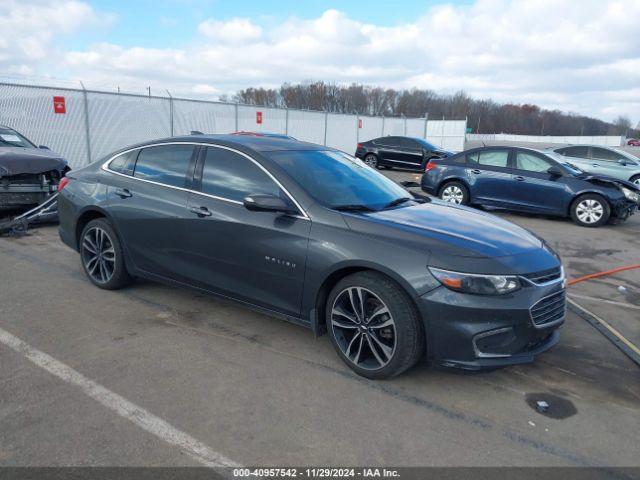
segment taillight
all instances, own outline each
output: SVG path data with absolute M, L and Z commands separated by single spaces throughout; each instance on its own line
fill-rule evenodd
M 358 143 L 357 146 L 357 148 L 358 150 L 362 148 L 362 144 Z
M 62 191 L 69 182 L 69 180 L 67 177 L 63 177 L 60 181 L 58 185 L 57 190 L 58 192 Z
M 432 160 L 430 160 L 427 164 L 425 170 L 425 171 L 429 171 L 437 167 L 437 164 Z

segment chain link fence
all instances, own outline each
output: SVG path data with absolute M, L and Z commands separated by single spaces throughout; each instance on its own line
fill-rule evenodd
M 207 133 L 228 133 L 239 131 L 282 133 L 298 139 L 339 149 L 352 154 L 358 142 L 389 135 L 403 135 L 424 138 L 439 147 L 453 151 L 464 150 L 466 120 L 429 120 L 425 118 L 372 117 L 301 110 L 259 107 L 201 100 L 104 92 L 89 90 L 8 83 L 0 83 L 0 123 L 15 129 L 40 145 L 45 145 L 65 157 L 72 167 L 79 167 L 101 158 L 115 150 L 139 142 L 177 135 L 185 135 L 195 130 Z

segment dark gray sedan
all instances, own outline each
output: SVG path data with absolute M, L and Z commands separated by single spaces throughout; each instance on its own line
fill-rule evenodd
M 559 341 L 557 328 L 565 321 L 564 275 L 559 258 L 543 241 L 522 228 L 489 214 L 435 200 L 419 199 L 356 158 L 326 147 L 286 139 L 231 135 L 178 137 L 135 145 L 70 174 L 59 196 L 61 240 L 79 252 L 83 267 L 90 281 L 102 289 L 118 289 L 141 277 L 210 293 L 312 329 L 317 336 L 327 331 L 339 356 L 353 371 L 370 378 L 384 378 L 404 372 L 424 356 L 443 365 L 469 369 L 495 367 L 527 362 Z

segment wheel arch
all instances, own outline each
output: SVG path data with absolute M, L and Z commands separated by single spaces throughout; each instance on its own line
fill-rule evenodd
M 597 195 L 603 198 L 607 203 L 610 209 L 613 210 L 613 206 L 610 198 L 607 197 L 607 195 L 601 192 L 594 189 L 589 189 L 575 194 L 570 200 L 567 207 L 566 211 L 566 215 L 570 217 L 571 215 L 571 210 L 575 202 L 581 197 L 585 195 L 592 194 Z
M 436 191 L 436 195 L 439 196 L 441 190 L 444 185 L 451 182 L 457 181 L 463 184 L 467 190 L 467 191 L 471 199 L 471 189 L 469 183 L 462 177 L 456 175 L 448 177 L 441 180 L 437 185 Z
M 77 218 L 75 223 L 74 238 L 76 250 L 79 250 L 80 240 L 80 236 L 86 225 L 91 221 L 98 218 L 106 218 L 111 221 L 113 227 L 113 223 L 109 215 L 105 210 L 99 207 L 95 206 L 88 206 L 83 209 L 79 214 Z
M 389 269 L 381 265 L 369 262 L 351 262 L 338 264 L 329 272 L 325 275 L 323 280 L 318 288 L 315 292 L 315 299 L 312 307 L 315 311 L 317 326 L 317 334 L 320 335 L 326 333 L 326 304 L 330 293 L 337 283 L 346 277 L 352 274 L 365 271 L 378 273 L 388 278 L 398 285 L 407 295 L 419 316 L 421 311 L 416 301 L 416 294 L 410 284 L 401 276 Z

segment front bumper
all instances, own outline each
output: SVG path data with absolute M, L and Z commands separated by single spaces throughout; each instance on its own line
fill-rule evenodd
M 533 362 L 536 356 L 554 346 L 559 340 L 558 330 L 564 323 L 566 308 L 564 280 L 547 285 L 528 285 L 513 294 L 501 296 L 487 296 L 458 293 L 443 287 L 439 287 L 421 296 L 419 306 L 424 319 L 427 336 L 428 355 L 434 362 L 443 366 L 474 370 Z M 539 312 L 553 310 L 555 316 L 539 324 L 535 324 L 533 319 L 538 318 Z
M 625 220 L 632 215 L 638 210 L 639 206 L 636 202 L 629 200 L 622 200 L 612 205 L 612 216 L 620 220 Z
M 0 184 L 0 210 L 22 209 L 38 205 L 56 193 L 57 189 L 57 185 L 51 184 L 44 185 L 38 184 L 16 184 L 9 183 L 5 184 Z

